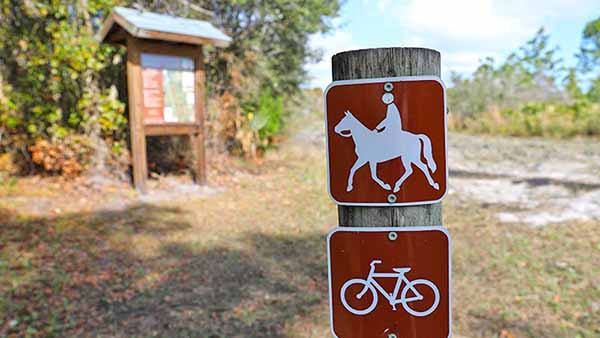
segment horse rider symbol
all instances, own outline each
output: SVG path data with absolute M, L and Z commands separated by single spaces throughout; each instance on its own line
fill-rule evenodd
M 335 133 L 343 137 L 352 138 L 355 145 L 355 153 L 359 156 L 350 169 L 348 178 L 346 192 L 353 191 L 353 179 L 356 171 L 369 162 L 369 165 L 372 179 L 385 190 L 392 190 L 391 186 L 379 178 L 377 174 L 377 164 L 383 162 L 400 157 L 405 170 L 403 174 L 395 183 L 393 189 L 394 194 L 399 191 L 403 183 L 413 172 L 412 165 L 414 164 L 425 176 L 430 186 L 435 190 L 439 190 L 439 184 L 434 181 L 429 171 L 435 173 L 437 166 L 432 155 L 431 141 L 426 134 L 416 134 L 403 130 L 400 112 L 394 102 L 394 96 L 391 92 L 394 84 L 388 82 L 384 86 L 384 93 L 381 100 L 387 107 L 386 116 L 373 131 L 369 129 L 349 111 L 345 111 L 345 115 L 334 128 Z M 421 156 L 422 152 L 427 162 L 422 163 Z

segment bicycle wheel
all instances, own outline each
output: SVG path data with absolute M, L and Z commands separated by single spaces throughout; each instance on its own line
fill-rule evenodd
M 434 301 L 432 305 L 428 309 L 423 311 L 419 311 L 412 309 L 406 301 L 402 302 L 403 308 L 409 313 L 414 316 L 423 317 L 428 315 L 432 313 L 436 309 L 438 305 L 440 300 L 440 296 L 439 291 L 436 285 L 432 282 L 428 280 L 424 279 L 418 279 L 412 281 L 405 285 L 401 293 L 401 298 L 402 300 L 406 299 L 406 295 L 409 290 L 414 288 L 416 290 L 416 285 L 424 285 L 432 289 L 434 296 Z
M 351 279 L 346 282 L 342 287 L 340 293 L 341 300 L 345 308 L 350 312 L 356 315 L 365 315 L 369 313 L 376 307 L 378 300 L 377 293 L 373 286 L 369 284 L 366 280 L 360 279 Z M 370 305 L 366 308 L 362 310 L 361 309 L 357 309 L 348 304 L 346 297 L 346 292 L 349 287 L 358 284 L 362 285 L 361 291 L 365 286 L 371 291 L 372 297 L 372 301 Z M 354 297 L 358 299 L 358 292 Z

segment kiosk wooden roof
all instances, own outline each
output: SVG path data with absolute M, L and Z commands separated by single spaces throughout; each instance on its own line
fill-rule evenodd
M 209 22 L 201 20 L 183 18 L 128 8 L 120 7 L 115 7 L 110 15 L 105 21 L 99 33 L 99 37 L 101 41 L 117 43 L 125 43 L 127 33 L 134 37 L 145 39 L 150 39 L 197 45 L 214 45 L 218 47 L 227 47 L 231 41 L 231 38 L 215 27 Z

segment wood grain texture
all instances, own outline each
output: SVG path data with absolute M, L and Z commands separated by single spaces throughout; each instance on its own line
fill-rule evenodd
M 172 135 L 189 135 L 194 134 L 199 132 L 200 126 L 196 123 L 158 123 L 156 124 L 145 124 L 144 128 L 146 137 L 147 136 Z
M 204 60 L 202 46 L 197 46 L 194 59 L 195 69 L 195 120 L 198 126 L 197 132 L 191 135 L 191 142 L 194 154 L 195 163 L 194 168 L 195 177 L 194 178 L 197 184 L 204 185 L 207 183 L 205 151 L 204 114 L 206 93 L 205 92 L 205 81 Z
M 439 52 L 431 49 L 421 48 L 378 48 L 348 51 L 336 54 L 332 58 L 332 76 L 334 81 L 341 80 L 387 77 L 428 75 L 441 76 L 441 57 Z M 365 226 L 369 227 L 376 226 L 430 226 L 442 224 L 442 207 L 440 202 L 435 204 L 410 206 L 402 207 L 376 207 L 338 206 L 338 221 L 340 226 Z
M 160 41 L 169 41 L 173 42 L 189 44 L 194 45 L 213 45 L 224 48 L 227 47 L 228 43 L 201 37 L 192 36 L 158 31 L 149 30 L 141 29 L 137 29 L 137 37 L 147 39 L 152 39 Z
M 136 38 L 139 48 L 140 53 L 145 53 L 158 54 L 183 57 L 194 58 L 198 56 L 198 53 L 202 53 L 202 50 L 200 46 L 198 46 L 187 44 L 169 42 L 152 40 L 146 39 L 138 39 Z
M 127 73 L 128 101 L 130 132 L 131 146 L 134 185 L 137 190 L 143 193 L 146 192 L 147 167 L 146 144 L 143 120 L 143 104 L 142 81 L 142 74 L 140 62 L 140 50 L 138 40 L 128 35 L 127 42 Z

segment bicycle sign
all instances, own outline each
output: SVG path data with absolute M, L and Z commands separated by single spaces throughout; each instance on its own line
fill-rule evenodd
M 375 265 L 383 262 L 380 260 L 374 260 L 370 263 L 371 269 L 367 279 L 353 279 L 349 280 L 342 286 L 340 294 L 341 299 L 344 306 L 347 310 L 356 315 L 365 315 L 370 313 L 377 305 L 378 301 L 377 290 L 388 300 L 394 311 L 396 311 L 396 304 L 401 304 L 407 312 L 414 316 L 420 317 L 429 315 L 438 307 L 440 295 L 436 285 L 430 281 L 425 279 L 419 279 L 412 281 L 408 280 L 404 275 L 412 269 L 407 267 L 401 268 L 394 268 L 392 273 L 375 273 Z M 361 299 L 367 291 L 371 291 L 372 302 L 367 308 L 362 310 L 353 308 L 348 302 L 346 298 L 351 296 L 347 294 L 348 289 L 354 285 L 360 285 L 364 287 L 356 296 L 357 299 Z M 423 311 L 418 311 L 411 308 L 409 304 L 411 302 L 423 300 L 424 298 L 417 289 L 417 285 L 423 285 L 432 289 L 434 296 L 434 300 L 432 305 Z M 395 278 L 397 281 L 393 292 L 389 293 L 379 284 L 375 278 Z M 400 295 L 400 299 L 396 298 L 404 281 L 404 286 Z M 409 291 L 413 293 L 413 296 L 408 296 Z
M 427 337 L 432 338 L 446 338 L 451 335 L 450 258 L 450 239 L 447 230 L 442 227 L 366 228 L 351 228 L 339 227 L 330 232 L 328 239 L 328 252 L 331 328 L 335 337 L 340 338 L 394 337 L 403 338 Z

